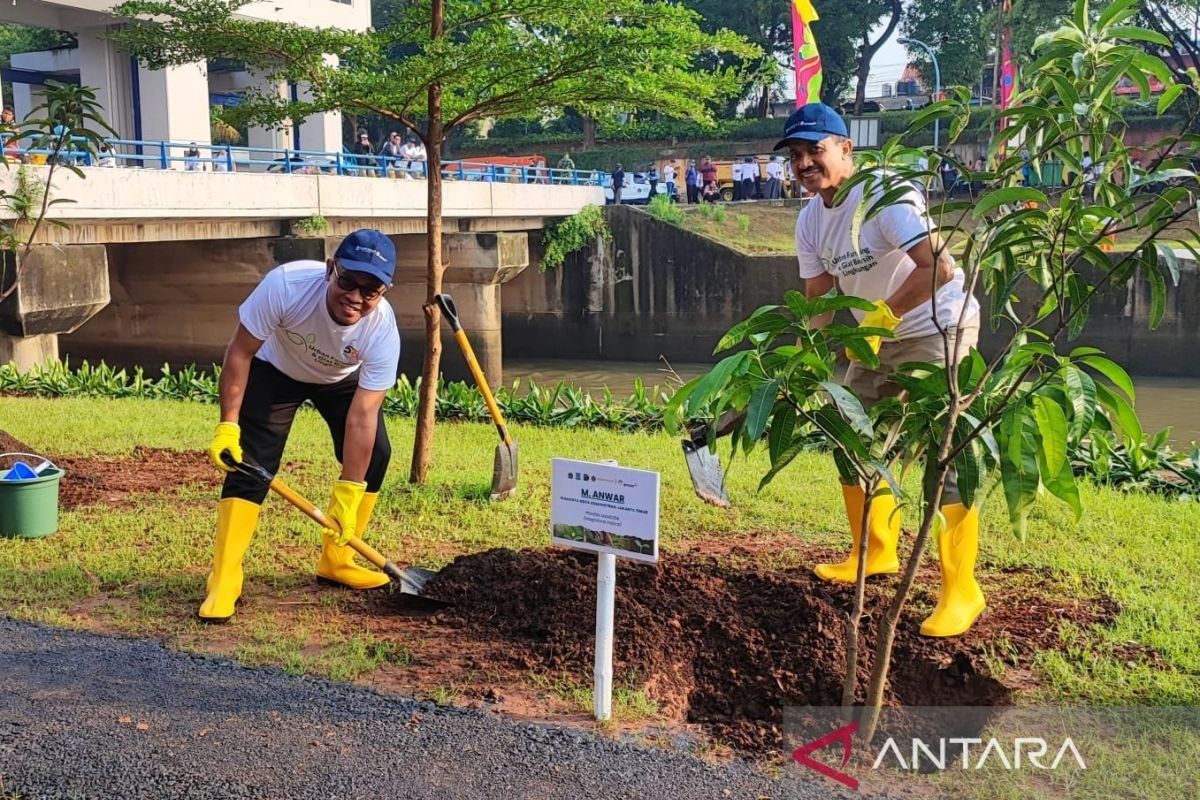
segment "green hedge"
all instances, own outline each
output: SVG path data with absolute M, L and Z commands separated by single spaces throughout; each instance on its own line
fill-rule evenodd
M 208 403 L 217 403 L 219 370 L 209 373 L 192 365 L 175 370 L 164 364 L 158 377 L 148 377 L 140 367 L 132 371 L 114 369 L 103 362 L 95 366 L 85 362 L 73 370 L 67 362 L 57 362 L 22 373 L 10 364 L 0 366 L 0 394 L 54 397 L 76 396 L 181 400 Z M 526 386 L 499 387 L 494 396 L 508 421 L 555 427 L 597 427 L 624 431 L 657 430 L 662 428 L 662 409 L 670 393 L 659 391 L 657 398 L 638 381 L 632 395 L 621 401 L 606 390 L 598 401 L 589 394 L 561 382 L 551 387 L 541 387 L 530 380 Z M 439 418 L 483 422 L 492 419 L 477 387 L 461 382 L 440 382 L 435 413 Z M 419 379 L 414 383 L 403 376 L 388 393 L 383 407 L 386 414 L 412 417 L 417 413 Z

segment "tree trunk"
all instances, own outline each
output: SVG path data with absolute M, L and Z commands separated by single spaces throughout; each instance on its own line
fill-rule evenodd
M 855 115 L 862 113 L 862 107 L 865 100 L 866 83 L 870 73 L 870 65 L 874 55 L 890 37 L 896 28 L 901 18 L 902 11 L 901 0 L 890 0 L 891 19 L 879 38 L 873 44 L 869 38 L 869 32 L 863 31 L 863 47 L 860 53 L 857 75 L 857 82 L 854 111 Z
M 872 498 L 878 487 L 878 480 L 867 483 L 865 490 L 865 500 L 856 535 L 859 542 L 859 559 L 857 564 L 854 600 L 846 621 L 846 644 L 845 671 L 841 708 L 849 710 L 854 704 L 857 685 L 857 668 L 860 645 L 860 632 L 865 603 L 865 590 L 866 566 L 869 555 L 869 517 Z
M 583 134 L 582 150 L 587 151 L 595 148 L 596 144 L 596 133 L 597 125 L 595 117 L 591 114 L 585 113 L 582 118 L 582 136 Z
M 770 100 L 771 84 L 763 85 L 758 104 L 758 118 L 763 119 L 769 117 L 770 107 Z
M 425 347 L 412 460 L 409 479 L 411 483 L 424 483 L 431 459 L 441 352 L 440 331 L 440 313 L 433 297 L 442 291 L 442 191 L 441 158 L 443 140 L 442 117 L 442 88 L 440 82 L 434 82 L 428 88 L 428 107 L 429 117 L 426 136 L 427 162 L 427 296 L 423 309 L 425 320 Z M 432 0 L 432 37 L 437 40 L 444 32 L 443 0 Z

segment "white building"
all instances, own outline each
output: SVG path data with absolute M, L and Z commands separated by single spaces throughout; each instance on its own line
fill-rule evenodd
M 0 3 L 0 22 L 71 31 L 78 39 L 78 48 L 14 55 L 12 70 L 6 71 L 5 78 L 14 82 L 13 108 L 19 120 L 36 104 L 39 84 L 47 78 L 78 79 L 83 85 L 95 88 L 105 117 L 121 139 L 210 143 L 210 95 L 235 91 L 263 80 L 242 72 L 210 73 L 204 62 L 157 70 L 146 69 L 122 51 L 107 35 L 121 23 L 108 12 L 119 0 L 13 0 L 12 4 Z M 290 22 L 310 26 L 338 27 L 363 31 L 371 25 L 370 0 L 278 0 L 249 4 L 238 12 L 247 18 Z M 342 147 L 342 124 L 339 112 L 326 112 L 280 130 L 250 129 L 248 145 L 252 147 L 290 148 L 317 151 L 339 151 Z M 304 87 L 281 83 L 270 87 L 274 91 L 303 97 Z

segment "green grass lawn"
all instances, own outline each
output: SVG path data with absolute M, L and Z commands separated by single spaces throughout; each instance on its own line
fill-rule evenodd
M 498 547 L 548 546 L 549 462 L 555 456 L 589 460 L 607 459 L 662 473 L 662 543 L 666 553 L 701 540 L 773 542 L 767 567 L 805 566 L 802 549 L 817 544 L 846 547 L 845 523 L 833 465 L 820 454 L 804 455 L 761 493 L 754 490 L 767 465 L 763 455 L 734 462 L 727 481 L 736 507 L 726 511 L 701 504 L 693 495 L 677 441 L 668 435 L 521 427 L 513 431 L 521 446 L 520 496 L 513 502 L 486 502 L 495 432 L 491 425 L 450 423 L 438 426 L 433 465 L 426 487 L 405 485 L 414 423 L 395 417 L 388 422 L 396 454 L 368 540 L 398 562 L 438 567 L 460 554 Z M 1036 663 L 1043 687 L 1028 701 L 1115 705 L 1200 705 L 1200 504 L 1123 493 L 1083 484 L 1084 518 L 1076 525 L 1063 505 L 1047 500 L 1033 510 L 1025 543 L 1011 534 L 1001 496 L 994 492 L 985 505 L 981 558 L 989 569 L 1025 565 L 1061 571 L 1087 597 L 1103 591 L 1121 605 L 1113 626 L 1070 632 L 1062 650 L 1043 654 Z M 192 617 L 210 561 L 216 492 L 194 487 L 135 496 L 133 508 L 84 507 L 62 513 L 59 533 L 41 540 L 0 539 L 0 613 L 67 626 L 84 625 L 81 609 L 108 629 L 136 635 L 192 639 L 206 634 Z M 214 406 L 172 401 L 0 398 L 0 428 L 36 448 L 61 455 L 127 454 L 137 445 L 185 450 L 205 449 L 215 420 Z M 261 583 L 285 589 L 309 584 L 319 545 L 319 529 L 279 499 L 270 498 L 246 560 L 248 586 Z M 300 413 L 284 458 L 283 478 L 315 502 L 323 505 L 337 473 L 326 429 L 314 411 Z M 352 665 L 330 666 L 328 650 L 315 669 L 347 679 L 386 660 L 403 661 L 407 654 L 323 625 L 317 608 L 310 625 Z M 297 651 L 265 628 L 241 643 L 237 655 L 250 662 L 289 665 Z M 1155 650 L 1162 658 L 1158 666 L 1121 656 L 1130 641 Z

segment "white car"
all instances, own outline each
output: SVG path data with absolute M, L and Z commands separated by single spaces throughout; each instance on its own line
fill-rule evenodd
M 621 200 L 622 204 L 642 205 L 648 203 L 650 198 L 650 185 L 645 173 L 626 173 L 625 184 L 623 188 Z M 602 182 L 605 194 L 606 202 L 610 204 L 614 202 L 614 197 L 611 174 L 606 174 Z M 656 194 L 667 195 L 667 186 L 660 180 L 656 186 Z

